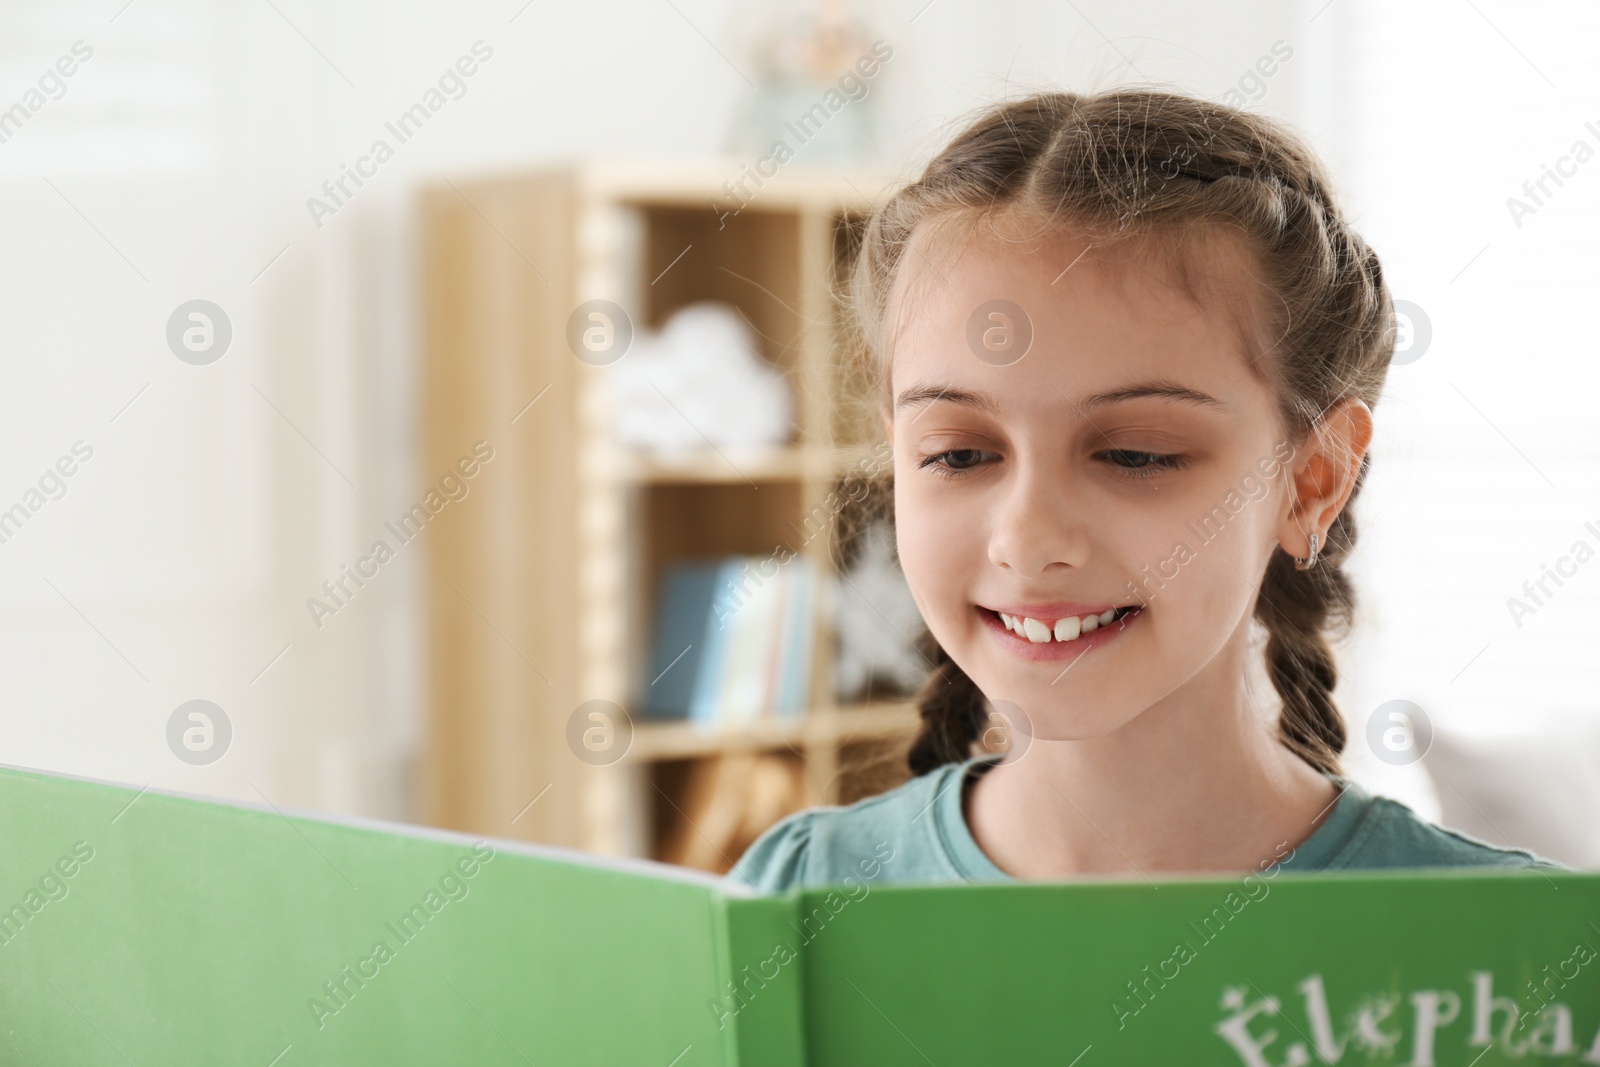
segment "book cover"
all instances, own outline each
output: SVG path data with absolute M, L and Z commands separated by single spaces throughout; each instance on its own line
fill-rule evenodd
M 705 657 L 707 621 L 710 617 L 722 561 L 692 561 L 670 565 L 664 571 L 660 579 L 651 655 L 641 705 L 646 716 L 655 719 L 683 719 L 689 716 L 699 670 Z
M 733 622 L 743 595 L 739 585 L 744 565 L 744 557 L 726 557 L 719 562 L 712 607 L 704 622 L 703 637 L 705 652 L 696 677 L 694 696 L 691 705 L 690 720 L 706 728 L 717 726 L 717 716 L 727 664 L 729 643 L 737 629 Z
M 1600 873 L 1482 869 L 1339 871 L 986 884 L 892 884 L 901 836 L 865 843 L 858 874 L 843 883 L 760 897 L 697 871 L 540 846 L 0 767 L 0 1061 L 12 1067 L 76 1064 L 656 1064 L 665 1067 L 991 1067 L 996 1064 L 1183 1064 L 1187 1067 L 1584 1065 L 1600 1062 Z
M 786 615 L 782 659 L 775 709 L 780 716 L 803 715 L 809 706 L 807 701 L 812 662 L 811 657 L 814 625 L 813 591 L 815 583 L 812 562 L 804 556 L 791 560 L 793 591 L 789 609 Z
M 783 567 L 774 575 L 772 582 L 775 587 L 770 618 L 764 621 L 760 667 L 760 692 L 758 716 L 771 717 L 776 714 L 783 669 L 783 658 L 786 651 L 786 634 L 793 605 L 795 577 L 791 564 Z
M 746 723 L 760 716 L 771 701 L 767 689 L 768 671 L 785 583 L 781 568 L 769 576 L 763 576 L 758 569 L 766 560 L 751 557 L 745 559 L 741 572 L 742 581 L 734 613 L 726 618 L 724 628 L 731 631 L 727 641 L 728 654 L 723 665 L 716 717 L 718 724 L 724 726 Z

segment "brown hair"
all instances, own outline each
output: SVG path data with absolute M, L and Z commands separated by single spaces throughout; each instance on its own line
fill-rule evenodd
M 1350 227 L 1334 201 L 1325 169 L 1293 131 L 1262 116 L 1174 92 L 1121 88 L 1093 95 L 1048 91 L 986 110 L 930 162 L 919 178 L 895 192 L 868 220 L 850 281 L 854 326 L 875 380 L 877 401 L 887 410 L 889 370 L 885 316 L 900 261 L 916 229 L 930 222 L 990 217 L 1003 210 L 1023 210 L 1070 226 L 1098 247 L 1127 240 L 1179 242 L 1196 229 L 1224 226 L 1240 234 L 1253 251 L 1270 322 L 1258 324 L 1269 356 L 1252 362 L 1252 370 L 1273 387 L 1290 440 L 1301 442 L 1334 404 L 1349 395 L 1375 406 L 1392 356 L 1395 331 L 1391 298 L 1376 255 Z M 1330 638 L 1348 635 L 1355 604 L 1353 586 L 1341 568 L 1357 537 L 1351 506 L 1366 477 L 1370 453 L 1363 457 L 1352 496 L 1325 535 L 1315 566 L 1300 572 L 1281 547 L 1269 560 L 1253 614 L 1266 631 L 1266 668 L 1282 704 L 1278 730 L 1282 743 L 1324 773 L 1338 773 L 1347 730 L 1332 697 L 1337 675 Z M 933 667 L 917 698 L 923 727 L 906 757 L 912 775 L 969 757 L 987 714 L 976 685 L 924 629 L 918 646 Z

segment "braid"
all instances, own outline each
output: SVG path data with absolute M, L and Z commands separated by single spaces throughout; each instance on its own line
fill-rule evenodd
M 1323 773 L 1341 773 L 1340 756 L 1347 740 L 1346 725 L 1332 698 L 1337 679 L 1335 659 L 1329 639 L 1330 625 L 1336 637 L 1347 635 L 1353 615 L 1355 590 L 1341 565 L 1355 534 L 1348 507 L 1330 529 L 1327 555 L 1321 554 L 1309 570 L 1297 571 L 1289 555 L 1280 549 L 1270 560 L 1255 606 L 1255 616 L 1267 631 L 1266 667 L 1283 705 L 1278 724 L 1281 742 Z

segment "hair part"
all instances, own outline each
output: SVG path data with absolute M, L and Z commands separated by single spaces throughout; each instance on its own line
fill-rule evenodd
M 1290 441 L 1298 443 L 1317 430 L 1329 409 L 1348 396 L 1376 406 L 1393 352 L 1395 331 L 1391 298 L 1376 255 L 1348 224 L 1333 197 L 1327 171 L 1294 132 L 1269 118 L 1183 94 L 1151 89 L 1116 89 L 1093 95 L 1049 91 L 988 108 L 962 130 L 916 179 L 895 192 L 868 219 L 846 293 L 858 350 L 866 357 L 879 413 L 890 410 L 891 309 L 914 236 L 947 226 L 1020 221 L 1070 230 L 1120 269 L 1154 248 L 1181 290 L 1197 300 L 1217 294 L 1220 283 L 1190 258 L 1215 245 L 1195 238 L 1228 231 L 1247 249 L 1254 283 L 1236 307 L 1251 369 L 1277 396 L 1279 420 Z M 1301 572 L 1281 546 L 1269 560 L 1252 613 L 1267 634 L 1264 650 L 1268 675 L 1282 703 L 1278 737 L 1285 746 L 1324 773 L 1338 773 L 1347 730 L 1332 696 L 1338 676 L 1331 642 L 1348 635 L 1355 610 L 1354 588 L 1342 567 L 1357 539 L 1352 505 L 1365 480 L 1371 454 L 1364 455 L 1350 497 L 1325 535 L 1315 566 Z M 922 725 L 906 759 L 913 775 L 970 757 L 986 716 L 979 688 L 924 629 L 919 647 L 933 668 L 916 698 Z

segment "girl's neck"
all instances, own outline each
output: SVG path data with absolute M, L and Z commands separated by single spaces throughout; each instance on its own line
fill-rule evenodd
M 997 866 L 1018 879 L 1051 879 L 1083 874 L 1152 875 L 1157 873 L 1254 871 L 1302 843 L 1328 816 L 1337 785 L 1277 741 L 1276 705 L 1265 715 L 1244 684 L 1250 655 L 1243 627 L 1202 673 L 1111 735 L 1082 741 L 1033 740 L 1021 759 L 993 767 L 972 785 L 963 808 L 974 839 Z

